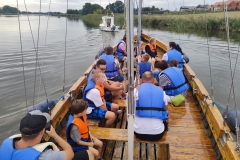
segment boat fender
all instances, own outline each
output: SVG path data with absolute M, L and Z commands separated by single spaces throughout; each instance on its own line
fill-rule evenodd
M 234 109 L 229 109 L 227 115 L 227 120 L 226 120 L 229 127 L 231 131 L 235 134 L 236 134 L 236 130 L 235 125 L 236 125 L 235 121 L 236 113 Z M 240 126 L 240 111 L 238 110 L 237 109 L 237 113 L 239 128 Z M 226 113 L 226 110 L 223 114 L 223 118 Z
M 189 62 L 189 57 L 185 54 L 187 53 L 183 53 L 183 58 L 186 64 L 187 63 Z
M 50 146 L 51 147 L 53 151 L 59 151 L 59 148 L 52 142 L 43 142 L 45 143 L 40 143 L 36 145 L 33 146 L 33 148 L 40 152 L 43 152 L 46 148 Z M 14 138 L 12 139 L 16 138 L 20 138 L 23 136 L 21 134 L 17 134 L 12 136 L 8 137 L 10 138 Z
M 52 110 L 52 108 L 54 108 L 56 104 L 53 100 L 49 99 L 48 98 L 48 103 L 47 100 L 45 100 L 32 107 L 27 111 L 30 112 L 34 110 L 40 110 L 41 112 L 50 113 L 48 112 Z

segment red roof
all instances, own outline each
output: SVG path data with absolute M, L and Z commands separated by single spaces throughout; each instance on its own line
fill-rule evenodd
M 215 7 L 219 5 L 223 5 L 223 2 L 217 2 L 212 5 Z M 240 2 L 240 0 L 228 0 L 227 3 L 228 4 L 232 3 L 233 1 L 236 2 Z

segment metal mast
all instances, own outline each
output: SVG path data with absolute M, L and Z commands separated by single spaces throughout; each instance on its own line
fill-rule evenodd
M 134 33 L 133 24 L 134 19 L 133 18 L 133 0 L 126 0 L 127 4 L 126 11 L 126 17 L 127 31 L 126 35 L 127 39 L 127 57 L 128 77 L 128 83 L 129 81 L 128 90 L 127 108 L 128 120 L 128 160 L 133 160 L 134 142 L 134 112 L 135 108 L 134 97 L 134 54 L 134 42 L 133 37 Z

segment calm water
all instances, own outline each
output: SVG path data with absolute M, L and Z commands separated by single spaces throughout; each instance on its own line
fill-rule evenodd
M 38 58 L 48 98 L 55 100 L 59 98 L 63 93 L 63 81 L 65 48 L 66 18 L 49 17 L 48 31 L 46 32 L 48 17 L 42 15 L 41 19 L 38 42 L 38 16 L 30 16 L 30 21 L 33 34 L 33 40 L 30 30 L 28 19 L 25 15 L 20 17 L 21 23 L 22 46 L 25 71 L 24 76 L 23 75 L 22 58 L 18 26 L 18 20 L 16 16 L 0 16 L 0 89 L 1 93 L 0 118 L 0 142 L 5 138 L 13 134 L 18 133 L 19 127 L 19 121 L 27 111 L 27 107 L 33 106 L 46 98 L 45 91 L 40 76 L 39 68 L 36 72 L 36 83 L 35 77 L 36 53 L 34 47 L 38 48 Z M 96 54 L 103 46 L 116 44 L 124 34 L 123 30 L 116 33 L 111 33 L 101 32 L 97 27 L 91 27 L 79 20 L 67 19 L 67 26 L 66 55 L 66 63 L 65 68 L 66 72 L 65 83 L 65 89 L 64 93 L 66 93 L 73 83 L 80 77 L 93 61 Z M 149 34 L 165 42 L 174 41 L 181 45 L 183 50 L 190 58 L 190 65 L 206 88 L 210 89 L 211 85 L 209 66 L 207 39 L 190 33 L 183 33 L 179 34 L 167 31 L 163 31 L 154 29 L 144 29 L 144 32 Z M 211 60 L 213 86 L 213 90 L 215 101 L 219 103 L 223 106 L 226 106 L 231 81 L 230 76 L 230 72 L 227 43 L 219 38 L 211 37 L 209 40 L 209 48 Z M 238 82 L 240 78 L 240 65 L 237 65 L 235 76 L 235 92 L 238 104 L 240 102 L 239 98 L 240 92 Z M 230 48 L 232 55 L 232 65 L 234 66 L 238 50 L 238 44 L 232 42 Z M 26 79 L 26 83 L 27 101 L 25 97 L 25 89 L 23 81 L 23 77 Z M 231 107 L 233 107 L 232 102 L 232 95 L 231 98 Z M 233 41 L 240 41 L 237 38 Z M 211 96 L 211 90 L 208 90 Z

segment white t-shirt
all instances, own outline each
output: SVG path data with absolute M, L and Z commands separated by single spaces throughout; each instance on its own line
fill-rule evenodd
M 103 102 L 100 95 L 100 91 L 98 89 L 94 88 L 90 90 L 89 90 L 86 95 L 86 98 L 90 100 L 94 103 L 96 107 L 101 107 L 99 106 L 103 105 Z M 93 111 L 91 110 L 95 108 L 91 107 L 88 107 L 86 113 L 87 114 L 89 114 Z
M 168 62 L 168 55 L 169 54 L 165 53 L 162 58 L 162 60 L 166 60 L 164 61 Z M 179 68 L 179 69 L 183 70 L 183 67 Z M 183 59 L 183 54 L 182 57 Z
M 162 120 L 161 119 L 153 118 L 147 118 L 137 117 L 135 114 L 134 130 L 136 133 L 143 134 L 159 134 L 163 132 L 165 128 Z M 138 101 L 138 91 L 135 87 L 134 92 L 135 104 L 137 99 Z M 168 104 L 167 99 L 165 92 L 164 91 L 164 95 L 163 99 L 166 105 Z M 152 125 L 149 125 L 150 124 Z

